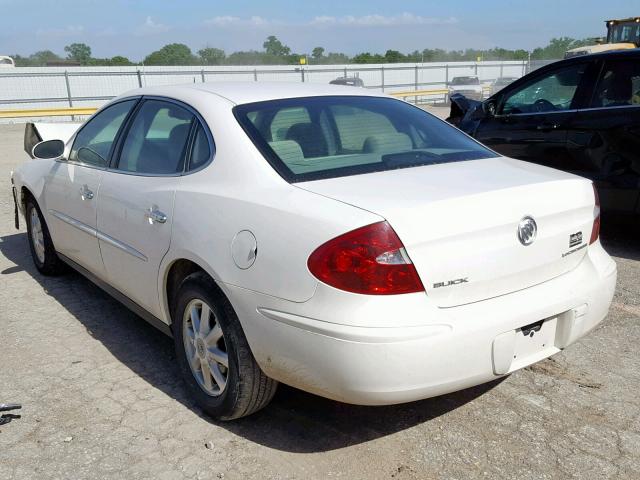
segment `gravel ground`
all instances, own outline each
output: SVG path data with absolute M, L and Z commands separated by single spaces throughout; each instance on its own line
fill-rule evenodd
M 187 396 L 178 376 L 171 341 L 77 274 L 47 279 L 37 273 L 29 256 L 25 230 L 15 231 L 8 172 L 26 158 L 21 150 L 23 126 L 2 125 L 0 135 L 0 402 L 22 402 L 21 417 L 0 428 L 0 479 L 94 478 L 99 479 L 265 478 L 430 479 L 508 478 L 517 479 L 576 478 L 640 478 L 640 354 L 640 244 L 629 220 L 604 218 L 603 242 L 619 264 L 618 288 L 609 316 L 594 332 L 562 353 L 494 383 L 429 400 L 391 407 L 358 407 L 333 402 L 282 386 L 271 405 L 260 413 L 233 423 L 218 423 L 206 418 Z

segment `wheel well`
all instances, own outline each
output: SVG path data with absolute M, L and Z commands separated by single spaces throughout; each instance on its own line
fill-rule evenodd
M 23 186 L 21 189 L 21 194 L 19 199 L 18 200 L 20 203 L 25 204 L 27 199 L 30 198 L 35 199 L 34 195 L 32 194 L 28 188 Z
M 169 315 L 172 321 L 173 310 L 177 293 L 183 280 L 190 275 L 197 272 L 202 272 L 209 276 L 206 270 L 191 260 L 185 259 L 179 259 L 172 264 L 167 275 L 166 284 L 165 282 L 166 297 Z M 212 279 L 214 283 L 222 295 L 226 298 L 226 296 L 217 285 L 216 279 Z

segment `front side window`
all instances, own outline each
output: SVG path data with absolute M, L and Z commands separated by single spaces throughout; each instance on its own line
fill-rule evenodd
M 607 62 L 598 82 L 591 106 L 597 108 L 635 105 L 640 106 L 640 63 L 636 60 L 619 60 Z
M 417 108 L 399 100 L 362 96 L 322 96 L 268 101 L 236 106 L 233 111 L 242 127 L 273 167 L 288 181 L 295 182 L 352 175 L 425 165 L 496 157 L 494 153 L 448 124 Z M 293 111 L 297 112 L 295 124 L 290 121 L 284 126 L 280 120 L 285 113 L 293 119 Z M 279 126 L 273 129 L 274 121 Z
M 104 109 L 89 120 L 76 136 L 69 157 L 70 161 L 77 162 L 97 167 L 106 167 L 108 162 L 110 152 L 117 134 L 128 114 L 137 101 L 133 99 L 117 103 Z
M 501 114 L 517 114 L 562 111 L 571 109 L 580 83 L 588 64 L 578 64 L 559 69 L 543 76 L 532 82 L 509 93 L 504 100 Z
M 183 171 L 189 133 L 195 116 L 186 109 L 176 104 L 159 100 L 146 100 L 139 109 L 128 130 L 123 144 L 118 163 L 117 168 L 123 171 L 142 174 L 175 174 Z

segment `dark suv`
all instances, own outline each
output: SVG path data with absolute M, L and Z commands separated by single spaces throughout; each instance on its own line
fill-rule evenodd
M 476 102 L 459 95 L 453 96 L 450 122 L 498 152 L 507 156 L 545 165 L 594 179 L 599 191 L 603 209 L 640 214 L 640 49 L 635 49 L 576 57 L 551 64 L 537 70 L 514 82 L 483 102 Z

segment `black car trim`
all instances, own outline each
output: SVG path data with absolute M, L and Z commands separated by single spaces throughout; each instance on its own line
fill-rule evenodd
M 543 112 L 515 113 L 513 114 L 495 115 L 494 118 L 499 119 L 514 117 L 528 116 L 543 115 L 555 114 L 566 113 L 575 113 L 581 110 L 579 109 L 571 109 L 567 110 L 559 110 Z
M 132 300 L 127 296 L 104 281 L 100 279 L 95 275 L 74 261 L 59 252 L 56 252 L 57 256 L 65 263 L 85 277 L 136 314 L 169 337 L 173 337 L 171 326 L 167 324 L 160 319 Z

